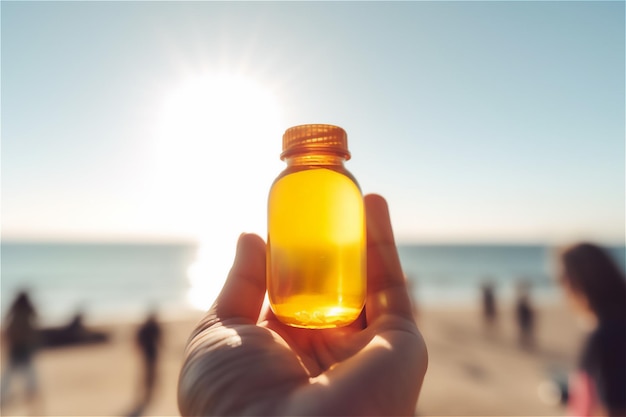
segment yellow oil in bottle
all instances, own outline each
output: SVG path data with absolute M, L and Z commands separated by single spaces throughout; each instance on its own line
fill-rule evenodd
M 278 319 L 291 326 L 310 328 L 329 328 L 347 325 L 358 317 L 363 307 L 366 294 L 366 250 L 365 217 L 362 195 L 358 185 L 352 176 L 342 165 L 347 156 L 338 149 L 326 148 L 317 140 L 314 147 L 301 146 L 294 151 L 288 145 L 284 152 L 288 167 L 275 181 L 270 191 L 268 202 L 267 290 L 271 307 Z M 321 126 L 331 130 L 332 134 L 346 134 L 341 128 L 328 125 L 304 125 L 297 128 L 314 126 L 327 133 Z

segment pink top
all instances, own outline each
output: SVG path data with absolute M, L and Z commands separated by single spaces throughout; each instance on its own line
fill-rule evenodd
M 591 379 L 588 374 L 582 371 L 578 371 L 569 378 L 569 394 L 568 411 L 570 416 L 581 417 L 586 417 L 596 415 L 593 411 L 597 411 L 597 396 Z

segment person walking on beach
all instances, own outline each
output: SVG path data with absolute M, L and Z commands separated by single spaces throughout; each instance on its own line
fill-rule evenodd
M 146 320 L 137 331 L 137 344 L 143 358 L 143 383 L 138 408 L 143 410 L 148 404 L 152 396 L 156 382 L 157 361 L 159 350 L 159 346 L 161 342 L 161 327 L 157 321 L 156 312 L 151 312 L 146 319 Z
M 530 283 L 527 281 L 520 281 L 517 286 L 517 296 L 515 310 L 516 319 L 519 332 L 519 342 L 521 347 L 525 349 L 533 349 L 535 346 L 534 330 L 535 324 L 535 313 L 530 300 Z
M 216 415 L 265 415 L 282 416 L 305 415 L 413 415 L 426 370 L 428 357 L 424 341 L 414 321 L 410 299 L 394 241 L 387 205 L 382 197 L 368 194 L 365 198 L 367 230 L 367 298 L 363 313 L 358 320 L 346 327 L 319 330 L 301 329 L 281 324 L 263 302 L 266 291 L 266 243 L 256 234 L 242 234 L 238 240 L 235 260 L 220 295 L 193 332 L 187 345 L 178 385 L 178 403 L 181 414 L 185 416 Z
M 26 291 L 21 291 L 17 295 L 7 314 L 4 332 L 5 340 L 8 351 L 8 363 L 1 377 L 0 405 L 5 405 L 8 401 L 13 375 L 22 373 L 25 378 L 25 398 L 31 405 L 35 405 L 38 395 L 38 386 L 36 373 L 33 362 L 38 340 L 37 319 L 37 313 Z
M 624 275 L 606 251 L 596 245 L 588 243 L 580 243 L 565 249 L 560 256 L 560 270 L 559 280 L 575 312 L 589 324 L 592 329 L 586 339 L 580 357 L 577 372 L 570 378 L 569 391 L 569 406 L 571 414 L 577 416 L 626 416 L 626 281 Z
M 495 325 L 497 317 L 497 311 L 496 304 L 495 291 L 494 284 L 488 280 L 483 283 L 481 287 L 482 299 L 482 309 L 484 322 L 489 330 L 493 329 Z

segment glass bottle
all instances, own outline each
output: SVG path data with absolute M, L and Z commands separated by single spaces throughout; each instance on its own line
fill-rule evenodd
M 267 278 L 268 296 L 272 310 L 280 321 L 291 326 L 307 328 L 330 328 L 348 325 L 358 317 L 364 305 L 366 293 L 366 236 L 363 197 L 357 181 L 344 166 L 344 161 L 350 159 L 346 132 L 340 127 L 322 124 L 292 126 L 283 134 L 283 151 L 280 158 L 287 163 L 287 168 L 277 177 L 270 189 L 268 201 Z

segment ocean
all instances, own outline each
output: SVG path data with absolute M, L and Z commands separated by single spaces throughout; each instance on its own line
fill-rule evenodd
M 122 320 L 141 317 L 151 307 L 169 316 L 191 311 L 194 307 L 191 302 L 189 270 L 196 260 L 198 249 L 195 244 L 33 243 L 2 242 L 1 247 L 1 269 L 0 304 L 3 317 L 17 291 L 24 288 L 28 289 L 44 324 L 60 324 L 71 319 L 72 315 L 80 310 L 88 321 Z M 553 247 L 539 245 L 400 245 L 398 249 L 404 272 L 409 280 L 412 294 L 419 305 L 443 306 L 478 303 L 480 285 L 488 279 L 494 284 L 499 299 L 512 299 L 517 281 L 522 279 L 531 282 L 533 296 L 538 302 L 551 301 L 561 296 L 554 280 Z M 621 246 L 608 248 L 622 267 L 626 265 L 625 248 Z
M 42 323 L 59 324 L 70 320 L 75 313 L 82 311 L 87 319 L 101 320 L 135 318 L 154 308 L 167 313 L 187 309 L 186 294 L 188 288 L 187 269 L 195 260 L 196 246 L 192 244 L 43 243 L 3 243 L 1 245 L 1 286 L 0 299 L 3 317 L 16 292 L 21 289 L 27 289 L 37 309 Z

